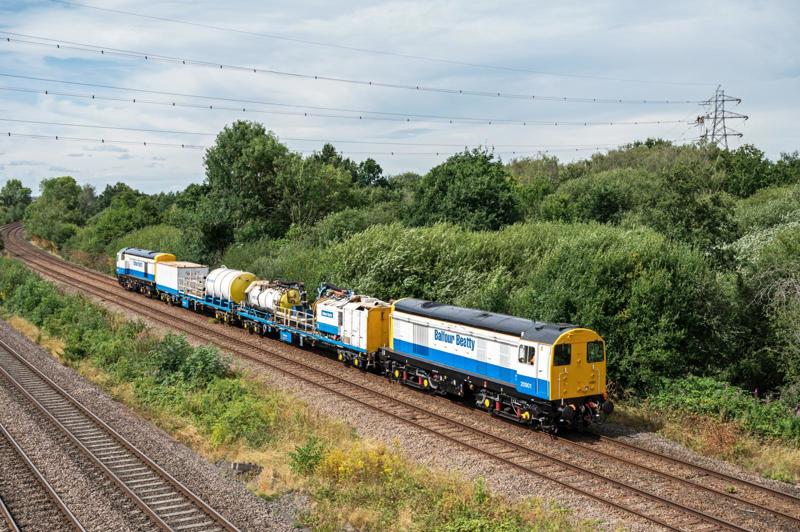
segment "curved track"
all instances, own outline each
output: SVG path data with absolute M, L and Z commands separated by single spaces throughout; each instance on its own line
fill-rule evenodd
M 503 437 L 488 433 L 379 391 L 319 370 L 307 362 L 286 355 L 283 348 L 272 348 L 275 343 L 255 338 L 244 340 L 225 329 L 192 319 L 195 315 L 125 291 L 117 285 L 113 277 L 67 263 L 27 243 L 22 236 L 22 226 L 14 225 L 2 228 L 9 251 L 22 259 L 33 269 L 53 279 L 104 300 L 113 300 L 114 304 L 202 341 L 215 343 L 226 350 L 390 416 L 528 474 L 549 480 L 580 494 L 669 529 L 686 530 L 714 528 L 745 529 L 735 523 L 744 515 L 757 513 L 773 520 L 776 528 L 795 529 L 800 522 L 800 501 L 791 495 L 719 473 L 714 473 L 728 482 L 773 495 L 751 499 L 734 497 L 731 493 L 689 480 L 626 458 L 598 451 L 584 444 L 562 440 L 557 442 L 588 450 L 658 477 L 653 485 L 641 486 L 591 470 Z M 703 494 L 700 499 L 710 494 L 736 504 L 713 505 L 714 511 L 694 507 L 656 494 L 659 483 L 665 480 L 679 485 L 679 490 L 691 489 Z M 665 461 L 688 468 L 700 468 L 663 455 L 635 447 L 644 454 L 650 453 Z M 761 500 L 774 501 L 777 497 L 782 503 L 762 507 Z M 742 510 L 739 506 L 748 506 L 752 509 Z
M 55 530 L 74 530 L 85 532 L 83 527 L 12 436 L 1 423 L 0 425 L 0 463 L 2 470 L 0 477 L 0 516 L 11 531 L 40 530 L 44 531 Z
M 0 375 L 14 386 L 101 471 L 161 529 L 181 531 L 236 531 L 235 527 L 113 429 L 87 409 L 73 397 L 37 369 L 7 344 L 0 339 Z

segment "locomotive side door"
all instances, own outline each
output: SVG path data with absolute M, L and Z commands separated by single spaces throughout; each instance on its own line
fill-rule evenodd
M 517 359 L 515 364 L 516 370 L 516 386 L 518 391 L 532 395 L 539 395 L 539 389 L 537 375 L 537 366 L 538 354 L 537 346 L 533 344 L 520 343 L 517 354 Z
M 547 345 L 539 345 L 536 363 L 536 371 L 537 395 L 542 398 L 546 399 L 550 399 L 551 395 L 550 363 L 551 357 L 551 346 Z
M 485 339 L 478 337 L 476 343 L 476 371 L 479 375 L 483 376 L 487 375 L 487 342 Z

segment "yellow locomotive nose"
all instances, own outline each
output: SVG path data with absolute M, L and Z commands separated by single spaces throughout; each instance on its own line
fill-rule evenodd
M 606 370 L 605 347 L 602 338 L 594 331 L 588 329 L 576 328 L 563 333 L 555 342 L 553 348 L 554 355 L 551 370 L 551 400 L 577 399 L 583 397 L 601 396 L 605 391 L 605 374 Z

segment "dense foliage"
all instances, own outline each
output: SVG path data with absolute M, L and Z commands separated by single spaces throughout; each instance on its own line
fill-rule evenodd
M 471 152 L 466 152 L 451 157 L 444 163 L 431 169 L 419 182 L 416 190 L 415 199 L 409 218 L 411 223 L 417 225 L 428 225 L 439 222 L 459 223 L 472 230 L 495 230 L 517 220 L 517 203 L 509 173 L 500 161 L 494 159 L 490 153 L 476 149 Z
M 63 245 L 78 232 L 78 226 L 84 222 L 85 218 L 81 208 L 81 188 L 72 177 L 66 176 L 43 180 L 40 186 L 41 194 L 25 211 L 24 221 L 30 233 L 50 241 L 58 245 Z
M 643 389 L 662 376 L 678 377 L 692 371 L 702 373 L 727 367 L 730 353 L 717 347 L 735 341 L 735 319 L 726 296 L 726 287 L 697 251 L 645 229 L 626 230 L 597 224 L 532 223 L 512 226 L 499 232 L 471 232 L 451 226 L 441 225 L 430 228 L 405 228 L 399 225 L 373 227 L 332 248 L 328 259 L 330 278 L 341 286 L 356 286 L 363 291 L 387 299 L 401 294 L 497 311 L 548 321 L 568 321 L 603 331 L 615 357 L 610 369 L 612 378 L 625 386 Z
M 278 421 L 255 390 L 231 370 L 229 361 L 223 358 L 216 349 L 205 346 L 194 348 L 183 337 L 170 335 L 161 340 L 145 335 L 143 324 L 116 320 L 103 309 L 80 297 L 62 294 L 51 284 L 42 280 L 16 261 L 0 258 L 0 306 L 5 312 L 21 315 L 49 335 L 66 340 L 63 355 L 72 362 L 90 359 L 114 378 L 131 384 L 136 400 L 157 410 L 168 408 L 192 419 L 207 433 L 214 446 L 242 441 L 252 445 L 260 445 L 269 439 L 278 428 Z
M 120 183 L 98 195 L 67 177 L 44 180 L 40 197 L 24 210 L 28 232 L 53 242 L 72 258 L 109 257 L 120 247 L 132 245 L 174 252 L 183 259 L 246 269 L 266 278 L 292 278 L 306 282 L 310 293 L 320 281 L 330 281 L 384 298 L 416 296 L 540 319 L 573 322 L 597 329 L 608 341 L 611 377 L 622 390 L 643 396 L 664 390 L 664 378 L 704 377 L 789 401 L 800 400 L 800 248 L 800 158 L 796 152 L 772 161 L 752 145 L 729 151 L 706 145 L 676 146 L 662 140 L 647 140 L 567 165 L 550 156 L 502 162 L 486 149 L 460 152 L 421 176 L 410 173 L 387 177 L 375 161 L 352 162 L 327 144 L 320 152 L 305 157 L 290 150 L 260 124 L 237 122 L 225 128 L 205 155 L 206 180 L 175 194 L 143 195 Z
M 31 190 L 23 185 L 21 181 L 17 179 L 9 179 L 0 191 L 0 223 L 8 223 L 21 220 L 27 207 L 31 202 Z
M 314 503 L 300 518 L 303 524 L 326 530 L 341 530 L 356 522 L 360 529 L 393 530 L 413 507 L 413 522 L 404 528 L 429 531 L 486 530 L 520 531 L 590 529 L 581 522 L 573 524 L 564 510 L 527 498 L 512 504 L 489 493 L 481 478 L 471 484 L 408 463 L 398 450 L 360 440 L 351 431 L 324 419 L 288 394 L 255 383 L 232 370 L 229 362 L 212 346 L 192 347 L 184 337 L 170 334 L 161 339 L 148 333 L 142 324 L 121 320 L 80 296 L 60 294 L 55 286 L 38 278 L 18 262 L 0 258 L 0 313 L 23 316 L 51 339 L 65 339 L 64 356 L 73 364 L 84 368 L 86 363 L 107 389 L 124 390 L 120 395 L 172 433 L 191 434 L 188 442 L 223 453 L 240 453 L 249 462 L 255 461 L 264 467 L 267 480 L 256 480 L 253 486 L 265 496 L 264 490 L 296 492 L 299 482 L 286 478 L 280 469 L 284 459 Z
M 710 416 L 740 424 L 746 429 L 753 433 L 765 436 L 785 439 L 800 445 L 800 417 L 795 415 L 784 401 L 763 402 L 733 385 L 710 378 L 690 377 L 683 379 L 664 382 L 664 386 L 658 392 L 651 395 L 648 401 L 650 405 L 665 411 L 681 411 Z

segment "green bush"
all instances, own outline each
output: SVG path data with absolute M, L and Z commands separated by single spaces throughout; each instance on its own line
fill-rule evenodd
M 41 280 L 17 261 L 0 258 L 0 300 L 5 311 L 20 315 L 43 329 L 48 334 L 65 340 L 65 356 L 70 360 L 90 359 L 119 382 L 133 383 L 134 396 L 140 404 L 181 417 L 189 416 L 208 432 L 214 446 L 244 441 L 253 446 L 260 446 L 276 432 L 277 418 L 280 409 L 275 397 L 262 394 L 244 384 L 241 378 L 232 372 L 229 361 L 222 357 L 216 348 L 208 346 L 193 347 L 183 336 L 168 334 L 161 340 L 142 335 L 144 327 L 141 323 L 114 320 L 104 309 L 78 296 L 61 294 L 51 283 Z
M 304 282 L 310 294 L 314 294 L 313 290 L 323 281 L 327 279 L 327 248 L 317 247 L 303 240 L 292 240 L 284 239 L 276 240 L 264 239 L 256 242 L 232 245 L 226 251 L 221 260 L 227 267 L 242 269 L 253 273 L 260 278 L 292 280 Z
M 227 404 L 221 416 L 214 421 L 211 431 L 211 443 L 216 446 L 233 443 L 240 440 L 253 447 L 259 447 L 271 439 L 277 419 L 277 412 L 267 409 L 264 404 L 251 394 Z
M 754 301 L 762 304 L 769 319 L 770 331 L 773 336 L 772 341 L 778 362 L 777 373 L 786 377 L 787 383 L 800 381 L 800 337 L 797 333 L 798 321 L 800 314 L 800 224 L 789 224 L 779 229 L 761 249 L 756 259 L 746 270 L 746 279 L 753 293 Z
M 759 190 L 775 184 L 776 175 L 773 171 L 772 164 L 765 156 L 763 152 L 752 145 L 746 144 L 734 150 L 720 150 L 717 167 L 724 171 L 723 188 L 731 194 L 741 197 L 747 197 Z
M 186 236 L 180 229 L 169 225 L 160 224 L 158 225 L 151 225 L 131 232 L 122 237 L 115 240 L 105 248 L 106 255 L 115 256 L 120 249 L 127 247 L 136 247 L 175 254 L 179 260 L 197 261 L 201 258 L 194 254 Z
M 661 191 L 658 176 L 650 172 L 636 169 L 620 169 L 601 172 L 570 180 L 562 184 L 555 192 L 544 199 L 541 206 L 541 217 L 547 220 L 571 221 L 611 223 L 619 223 L 627 212 L 641 207 L 650 201 Z
M 393 203 L 381 203 L 368 207 L 346 209 L 330 214 L 309 228 L 293 227 L 287 234 L 287 238 L 291 240 L 302 240 L 313 246 L 322 247 L 341 241 L 372 226 L 392 223 L 400 217 L 399 206 Z
M 205 386 L 217 379 L 223 378 L 230 375 L 230 363 L 222 357 L 218 350 L 212 346 L 200 346 L 192 350 L 194 351 L 185 359 L 180 367 L 180 371 L 185 381 L 195 387 L 200 387 Z
M 744 234 L 767 229 L 774 226 L 795 222 L 800 222 L 800 184 L 772 187 L 759 191 L 747 198 L 738 201 L 736 206 L 735 217 L 740 230 Z
M 700 253 L 646 229 L 628 230 L 596 224 L 537 223 L 516 225 L 497 232 L 471 232 L 444 224 L 428 228 L 406 228 L 399 225 L 373 227 L 330 249 L 331 282 L 385 299 L 412 296 L 549 321 L 574 323 L 597 329 L 608 341 L 611 378 L 642 393 L 662 375 L 680 376 L 689 371 L 718 371 L 725 367 L 739 342 L 732 307 L 736 301 L 724 279 L 717 276 Z
M 607 170 L 634 169 L 655 173 L 668 173 L 681 166 L 694 168 L 698 171 L 713 170 L 719 151 L 715 146 L 694 144 L 686 145 L 675 145 L 668 141 L 656 139 L 649 139 L 643 142 L 636 142 L 618 149 L 611 150 L 606 153 L 595 153 L 587 160 L 579 161 L 565 165 L 560 169 L 559 178 L 563 181 L 590 174 L 596 174 Z
M 664 380 L 659 390 L 648 398 L 648 404 L 665 412 L 673 412 L 678 411 L 714 417 L 722 420 L 735 422 L 751 433 L 759 436 L 784 439 L 796 443 L 800 443 L 800 419 L 782 401 L 763 401 L 739 388 L 712 378 L 688 377 L 674 381 Z
M 476 230 L 483 229 L 493 230 L 514 222 L 519 218 L 518 202 L 515 193 L 514 184 L 505 166 L 488 151 L 477 149 L 473 149 L 450 157 L 443 163 L 431 169 L 417 184 L 413 203 L 408 216 L 412 224 L 419 225 L 430 225 L 441 222 L 448 222 Z
M 296 447 L 295 450 L 289 453 L 291 458 L 290 467 L 295 473 L 306 475 L 312 473 L 317 467 L 321 461 L 325 450 L 325 443 L 314 436 L 309 436 L 305 443 Z
M 155 378 L 157 382 L 165 382 L 174 380 L 187 359 L 191 356 L 194 350 L 184 336 L 168 333 L 161 342 L 155 345 L 150 354 Z

